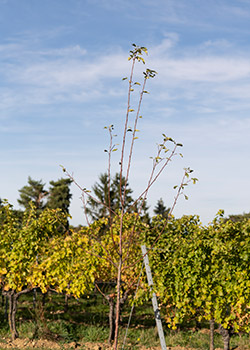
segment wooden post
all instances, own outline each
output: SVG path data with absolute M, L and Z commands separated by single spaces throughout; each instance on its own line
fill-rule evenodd
M 152 300 L 153 310 L 154 310 L 156 323 L 160 340 L 161 348 L 163 350 L 167 350 L 163 329 L 160 315 L 160 311 L 158 305 L 156 294 L 153 292 L 152 296 Z M 150 290 L 152 290 L 153 282 L 151 271 L 149 264 L 149 260 L 147 252 L 147 249 L 145 245 L 142 245 L 141 248 L 143 256 L 146 272 L 148 283 L 150 287 Z

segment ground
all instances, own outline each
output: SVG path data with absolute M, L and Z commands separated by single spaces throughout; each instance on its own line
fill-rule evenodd
M 112 350 L 109 346 L 102 343 L 92 343 L 88 342 L 83 344 L 84 343 L 78 343 L 74 342 L 66 344 L 60 344 L 60 343 L 43 339 L 38 340 L 22 339 L 17 339 L 13 342 L 9 339 L 5 339 L 3 338 L 0 342 L 0 350 L 5 349 L 32 349 L 36 350 L 45 349 L 50 350 L 48 349 L 54 350 L 52 349 L 65 350 L 75 349 L 84 350 Z M 161 350 L 161 346 L 155 347 L 148 347 L 140 346 L 139 350 Z M 169 350 L 194 350 L 177 346 L 179 347 L 173 347 L 167 349 Z M 126 349 L 132 350 L 132 347 L 126 347 Z M 215 350 L 222 350 L 224 349 L 218 348 Z M 238 350 L 235 347 L 234 350 Z

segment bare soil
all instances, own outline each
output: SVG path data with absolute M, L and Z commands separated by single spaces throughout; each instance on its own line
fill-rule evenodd
M 65 343 L 61 344 L 57 342 L 43 339 L 36 340 L 24 339 L 17 339 L 13 341 L 7 339 L 3 339 L 0 343 L 0 350 L 5 349 L 33 349 L 31 348 L 37 349 L 37 348 L 41 349 L 54 350 L 58 349 L 59 350 L 66 349 L 70 350 L 71 349 L 79 349 L 84 346 L 84 350 L 111 350 L 112 348 L 105 344 L 101 343 L 87 343 L 89 342 L 81 343 L 76 343 L 74 342 L 65 344 Z M 141 350 L 161 350 L 161 347 L 152 347 L 148 348 L 144 347 L 140 347 Z M 180 348 L 177 350 L 184 350 Z M 174 349 L 172 350 L 176 350 L 178 349 Z
M 86 350 L 111 350 L 112 348 L 102 343 L 78 343 L 74 342 L 65 344 L 65 343 L 61 344 L 57 342 L 44 339 L 35 340 L 25 339 L 16 339 L 14 342 L 9 339 L 5 339 L 3 338 L 0 342 L 0 350 L 5 349 L 43 349 L 52 350 L 56 349 L 60 350 L 65 349 L 80 349 L 82 346 Z M 149 347 L 141 346 L 139 350 L 161 350 L 161 346 L 155 347 Z M 182 347 L 172 347 L 168 350 L 195 350 L 193 349 L 189 349 Z M 223 350 L 221 349 L 215 349 L 218 350 Z

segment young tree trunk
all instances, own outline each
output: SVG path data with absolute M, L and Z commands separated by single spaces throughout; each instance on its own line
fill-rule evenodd
M 212 319 L 209 321 L 210 327 L 210 350 L 214 350 L 214 332 L 215 324 L 214 319 Z
M 201 325 L 199 321 L 197 320 L 195 320 L 195 330 L 196 332 L 200 330 L 201 330 Z
M 5 297 L 5 307 L 4 318 L 7 322 L 8 318 L 8 298 L 5 294 L 4 299 Z
M 114 345 L 113 349 L 116 350 L 117 350 L 118 346 L 119 325 L 120 318 L 120 314 L 121 296 L 121 276 L 122 262 L 122 258 L 120 253 L 120 260 L 118 268 L 117 277 L 117 291 L 116 306 L 115 325 L 115 330 Z
M 114 298 L 109 296 L 108 298 L 109 308 L 109 337 L 108 342 L 110 346 L 113 342 L 115 337 L 115 307 Z
M 36 306 L 37 296 L 37 291 L 35 287 L 33 290 L 33 308 L 37 307 Z
M 230 350 L 230 330 L 228 329 L 226 329 L 220 325 L 219 326 L 219 331 L 223 339 L 224 346 L 224 350 Z
M 27 289 L 24 290 L 17 293 L 13 290 L 12 290 L 5 292 L 4 293 L 8 299 L 9 306 L 9 310 L 8 319 L 11 335 L 12 341 L 19 337 L 19 334 L 16 327 L 16 320 L 17 304 L 18 298 L 23 294 L 30 292 L 32 290 L 27 288 Z
M 11 335 L 12 341 L 19 337 L 18 330 L 17 332 L 15 319 L 17 308 L 17 299 L 16 294 L 14 291 L 10 291 L 8 294 L 9 306 L 9 313 L 8 318 Z
M 45 306 L 46 300 L 46 296 L 48 292 L 44 293 L 42 295 L 42 306 Z
M 68 305 L 69 295 L 67 294 L 65 294 L 65 301 L 64 308 L 64 312 L 67 312 L 68 310 Z

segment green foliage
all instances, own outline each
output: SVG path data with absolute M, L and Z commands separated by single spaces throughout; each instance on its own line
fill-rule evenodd
M 250 213 L 245 213 L 241 214 L 232 214 L 228 216 L 229 217 L 225 219 L 226 221 L 229 220 L 233 222 L 243 221 L 246 220 L 250 219 Z
M 99 233 L 103 225 L 107 223 L 107 219 L 101 219 L 95 222 L 88 228 L 87 235 L 91 235 L 91 246 L 93 247 L 93 251 L 99 256 L 98 263 L 98 267 L 96 270 L 96 280 L 104 282 L 116 281 L 117 270 L 119 265 L 120 254 L 119 249 L 120 221 L 119 217 L 114 217 L 112 224 L 106 234 L 100 237 Z M 122 252 L 124 264 L 122 271 L 122 276 L 123 292 L 127 291 L 127 293 L 135 288 L 135 282 L 138 277 L 140 266 L 134 262 L 141 258 L 141 250 L 140 246 L 142 242 L 142 232 L 148 231 L 148 225 L 142 221 L 142 219 L 135 213 L 125 213 L 123 219 L 123 239 Z M 138 236 L 135 241 L 134 236 Z
M 70 298 L 68 312 L 63 312 L 64 308 L 64 295 L 49 292 L 44 307 L 44 325 L 41 321 L 38 336 L 43 339 L 54 339 L 56 342 L 53 347 L 68 348 L 71 341 L 77 341 L 79 349 L 84 349 L 84 345 L 90 347 L 86 342 L 101 342 L 100 346 L 105 347 L 109 331 L 107 321 L 106 313 L 108 312 L 107 305 L 104 305 L 99 295 L 92 293 L 89 297 L 85 296 L 78 300 Z M 136 307 L 131 326 L 128 331 L 128 336 L 125 349 L 140 349 L 144 346 L 159 347 L 159 341 L 153 315 L 151 303 L 150 302 L 140 307 Z M 175 348 L 179 346 L 186 349 L 190 349 L 204 350 L 209 349 L 209 334 L 207 323 L 202 323 L 202 330 L 195 330 L 192 323 L 186 323 L 182 327 L 175 331 L 164 327 L 167 347 Z M 34 338 L 35 330 L 35 325 L 33 322 L 33 307 L 32 294 L 30 293 L 20 298 L 19 302 L 20 306 L 18 314 L 18 326 L 23 342 L 32 348 L 38 350 L 39 342 L 37 337 Z M 233 336 L 231 348 L 236 348 L 244 350 L 249 348 L 249 335 L 240 333 Z M 127 320 L 130 310 L 126 304 L 124 308 L 123 320 L 120 335 L 120 341 L 123 341 Z M 9 343 L 9 334 L 5 323 L 1 321 L 0 326 L 1 343 Z M 215 336 L 215 349 L 223 348 L 222 339 L 221 341 L 220 336 L 216 331 Z M 39 291 L 37 294 L 37 303 L 40 303 L 42 296 Z M 46 346 L 42 340 L 39 350 Z M 97 348 L 97 344 L 92 344 L 93 348 Z M 47 333 L 49 328 L 50 333 Z
M 198 217 L 192 216 L 185 216 L 180 219 L 171 219 L 166 225 L 156 217 L 152 223 L 153 229 L 148 233 L 147 241 L 150 245 L 159 230 L 164 226 L 164 233 L 159 239 L 156 251 L 152 252 L 150 256 L 156 284 L 155 289 L 160 293 L 163 311 L 169 326 L 175 328 L 177 324 L 182 323 L 186 319 L 194 317 L 199 320 L 206 319 L 213 319 L 227 329 L 233 327 L 235 331 L 243 330 L 248 332 L 250 328 L 250 311 L 249 307 L 250 299 L 250 272 L 249 268 L 250 246 L 250 220 L 241 222 L 224 221 L 220 214 L 209 227 L 202 227 Z
M 30 283 L 35 286 L 39 286 L 44 294 L 49 288 L 52 288 L 59 293 L 65 292 L 67 294 L 78 298 L 86 292 L 93 289 L 94 277 L 94 273 L 96 269 L 97 259 L 90 252 L 91 247 L 89 238 L 86 233 L 86 229 L 81 230 L 83 231 L 74 232 L 70 235 L 60 236 L 51 238 L 44 247 L 38 264 L 34 264 L 33 268 L 33 272 L 29 279 Z
M 33 266 L 37 264 L 40 258 L 44 245 L 46 245 L 51 235 L 56 235 L 58 226 L 60 224 L 65 224 L 66 218 L 64 214 L 59 210 L 51 210 L 47 209 L 43 211 L 39 217 L 37 217 L 36 207 L 33 205 L 25 211 L 21 223 L 18 218 L 17 218 L 10 205 L 6 203 L 0 210 L 0 214 L 5 218 L 0 227 L 0 280 L 4 290 L 13 290 L 18 292 L 29 285 L 32 287 L 28 282 L 29 278 L 32 273 Z
M 7 221 L 10 214 L 9 215 L 9 210 L 15 218 L 20 224 L 21 225 L 23 218 L 23 213 L 21 210 L 17 210 L 13 209 L 13 206 L 9 204 L 7 200 L 3 200 L 1 203 L 0 208 L 0 227 L 6 223 L 6 219 Z M 6 209 L 7 207 L 8 209 L 8 210 Z M 5 210 L 4 208 L 5 206 Z

